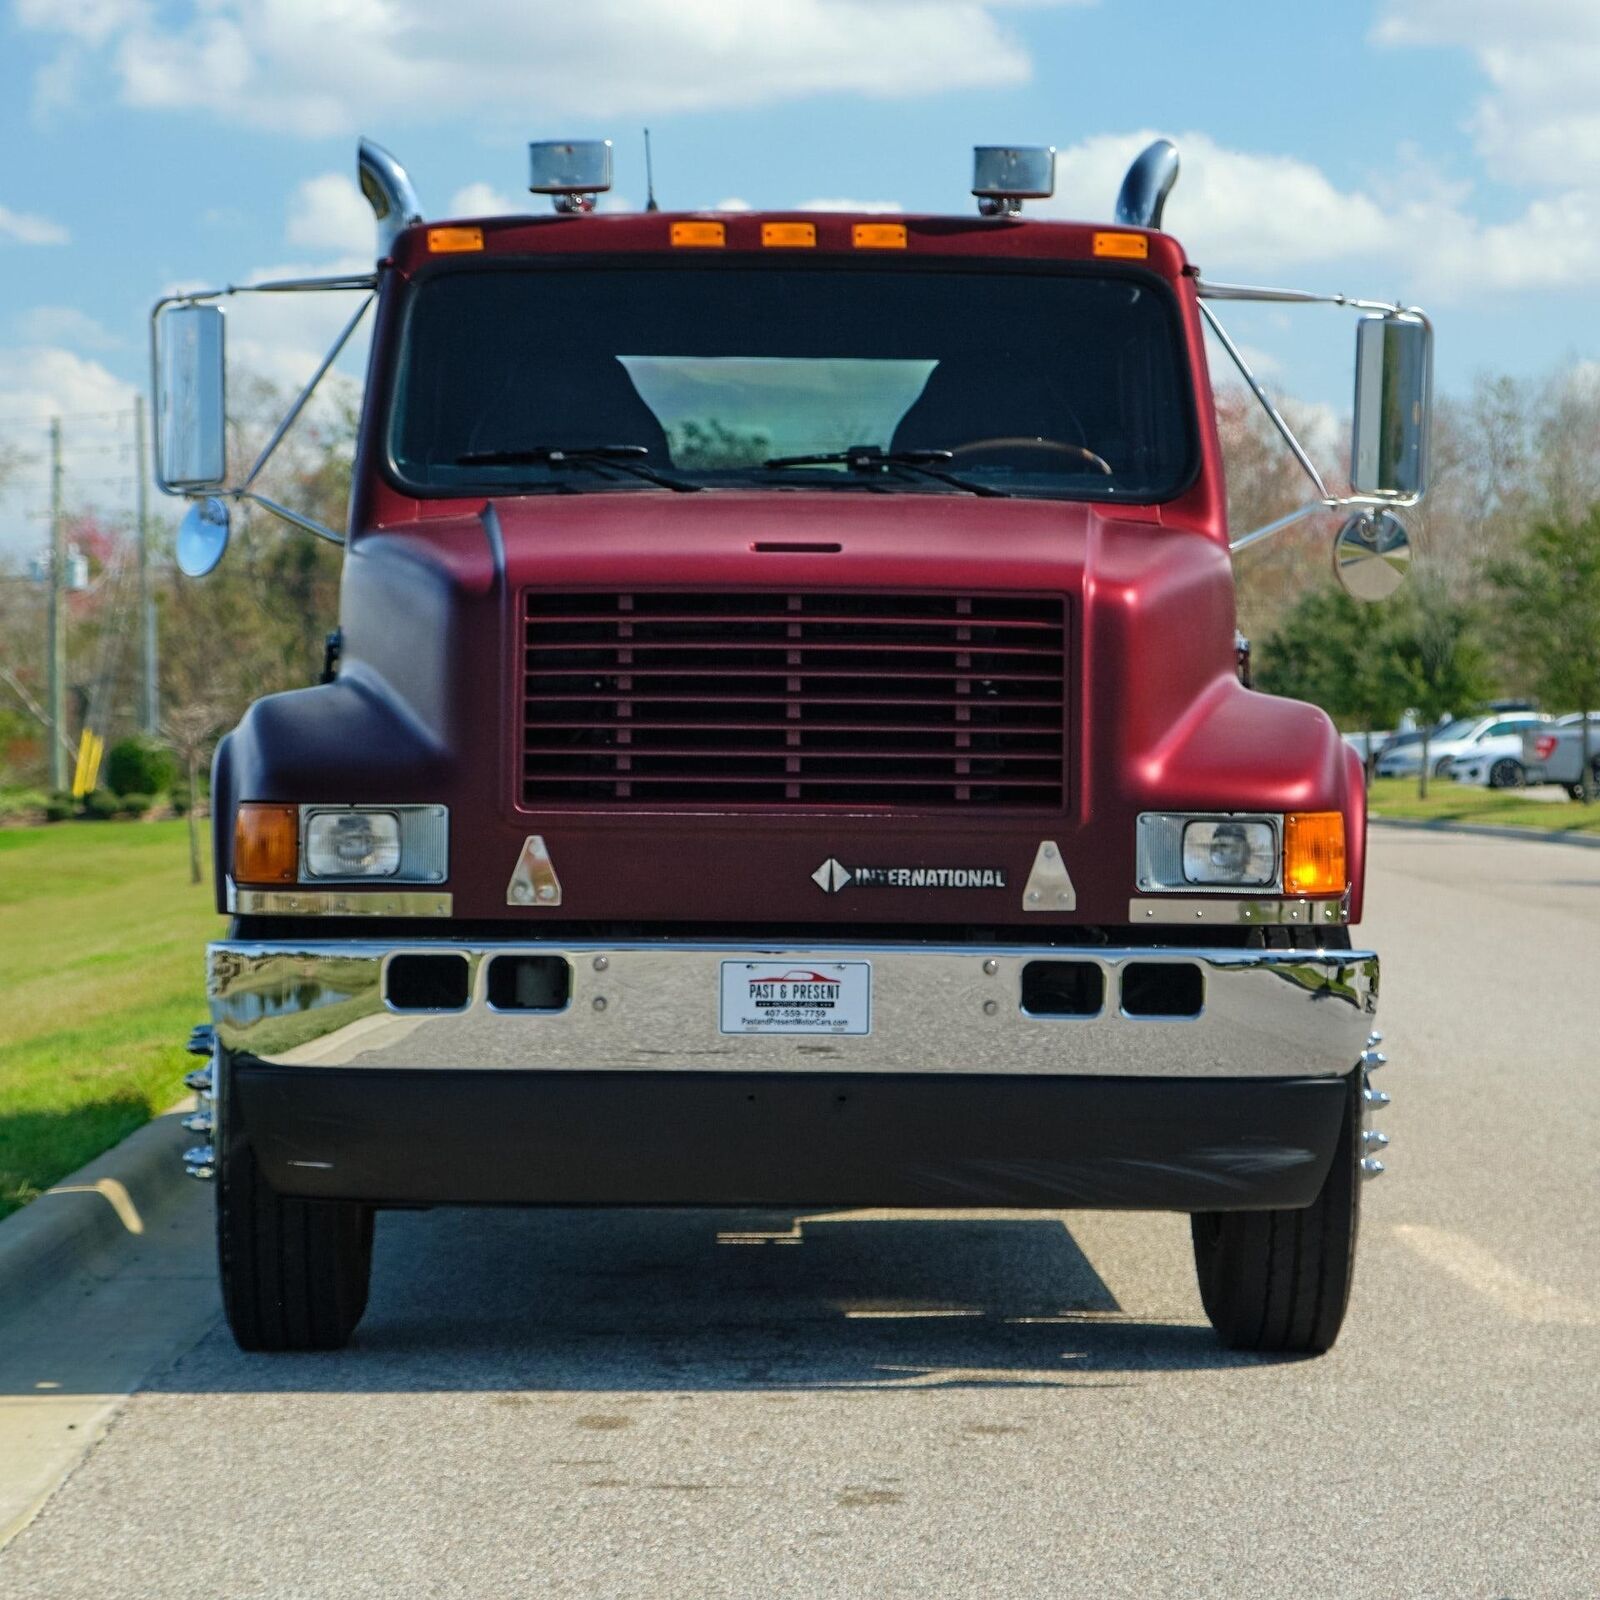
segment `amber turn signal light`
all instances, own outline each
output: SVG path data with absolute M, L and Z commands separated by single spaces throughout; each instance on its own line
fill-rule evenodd
M 246 802 L 238 808 L 235 826 L 233 872 L 235 883 L 258 885 L 294 884 L 298 877 L 298 806 Z
M 1338 812 L 1290 813 L 1285 816 L 1284 849 L 1284 886 L 1287 893 L 1305 895 L 1342 894 L 1348 886 L 1343 815 Z

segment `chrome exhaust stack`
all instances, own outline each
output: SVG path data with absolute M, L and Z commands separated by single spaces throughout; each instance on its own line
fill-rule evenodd
M 415 190 L 405 169 L 392 154 L 375 142 L 362 138 L 358 146 L 358 179 L 361 190 L 372 209 L 377 223 L 377 257 L 381 260 L 389 254 L 397 235 L 407 227 L 423 220 L 422 210 Z

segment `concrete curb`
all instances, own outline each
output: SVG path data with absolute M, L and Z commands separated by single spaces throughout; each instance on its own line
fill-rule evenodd
M 1586 835 L 1531 828 L 1418 821 L 1406 819 L 1392 819 L 1369 814 L 1369 824 L 1392 829 L 1561 844 L 1600 850 L 1600 835 Z
M 108 1252 L 137 1243 L 155 1219 L 192 1181 L 185 1176 L 181 1154 L 187 1146 L 201 1141 L 181 1129 L 180 1120 L 192 1103 L 187 1102 L 144 1125 L 108 1151 L 59 1182 L 0 1225 L 0 1319 L 42 1293 L 53 1284 L 77 1272 L 92 1270 Z

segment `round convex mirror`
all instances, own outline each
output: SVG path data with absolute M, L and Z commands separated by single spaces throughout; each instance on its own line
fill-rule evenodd
M 1334 541 L 1333 562 L 1336 578 L 1347 593 L 1359 601 L 1370 602 L 1386 599 L 1399 588 L 1408 573 L 1412 555 L 1408 534 L 1398 518 L 1386 511 L 1357 513 L 1344 523 Z
M 230 514 L 227 504 L 221 499 L 210 497 L 192 503 L 181 522 L 176 543 L 176 561 L 181 572 L 192 579 L 208 575 L 219 563 L 227 547 L 230 529 Z

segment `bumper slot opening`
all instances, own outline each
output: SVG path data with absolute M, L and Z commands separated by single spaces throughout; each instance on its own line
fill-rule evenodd
M 1196 1018 L 1202 1013 L 1204 999 L 1204 976 L 1200 965 L 1190 962 L 1129 962 L 1122 968 L 1121 1001 L 1123 1014 L 1127 1016 L 1173 1019 Z
M 1104 1007 L 1105 975 L 1098 963 L 1083 961 L 1035 960 L 1023 966 L 1021 982 L 1021 1005 L 1024 1012 L 1034 1016 L 1070 1017 L 1096 1017 Z
M 489 1005 L 495 1010 L 553 1012 L 566 1010 L 571 994 L 571 966 L 565 957 L 527 954 L 496 956 L 489 962 L 487 988 Z
M 399 1011 L 460 1011 L 467 1007 L 470 997 L 470 973 L 468 959 L 463 953 L 403 953 L 392 956 L 387 965 L 385 977 L 385 998 L 390 1008 Z

